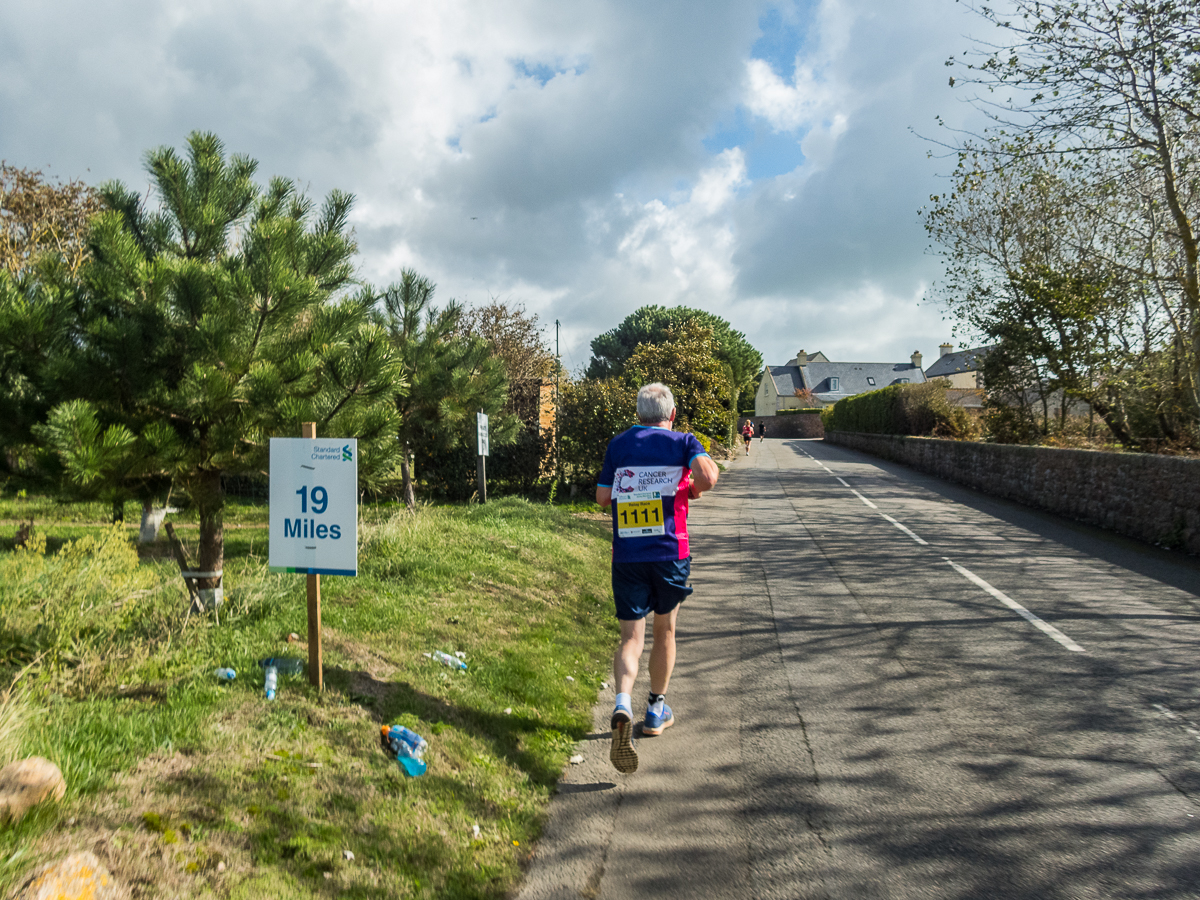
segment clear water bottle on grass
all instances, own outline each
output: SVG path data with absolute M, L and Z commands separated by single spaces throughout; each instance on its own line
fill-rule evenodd
M 432 658 L 441 663 L 451 668 L 462 670 L 467 670 L 467 664 L 456 657 L 439 650 L 435 650 L 432 654 Z
M 236 673 L 235 669 L 228 667 L 223 667 L 215 670 L 215 673 L 218 679 L 223 682 L 232 682 L 236 677 Z
M 267 665 L 265 668 L 265 677 L 264 688 L 266 699 L 271 702 L 275 699 L 277 690 L 278 672 L 277 667 L 273 665 Z

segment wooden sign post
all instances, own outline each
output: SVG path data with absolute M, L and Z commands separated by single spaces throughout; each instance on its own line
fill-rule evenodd
M 357 441 L 352 438 L 316 438 L 316 423 L 302 423 L 302 438 L 271 438 L 269 571 L 307 575 L 307 621 L 310 683 L 323 690 L 323 668 L 320 575 L 356 576 L 357 572 Z
M 310 684 L 314 685 L 319 691 L 323 690 L 323 658 L 321 638 L 321 607 L 320 574 L 307 574 L 307 630 L 309 661 L 308 667 Z M 317 437 L 315 422 L 301 423 L 302 437 L 313 439 Z

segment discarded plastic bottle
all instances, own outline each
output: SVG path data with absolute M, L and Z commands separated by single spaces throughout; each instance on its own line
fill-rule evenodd
M 236 670 L 228 667 L 215 669 L 215 673 L 218 679 L 223 682 L 232 682 L 236 677 Z
M 467 670 L 467 664 L 456 657 L 439 650 L 435 650 L 432 654 L 432 658 L 451 668 L 462 670 Z
M 387 753 L 394 756 L 404 772 L 412 778 L 425 773 L 427 766 L 422 757 L 428 745 L 421 736 L 402 726 L 392 726 L 382 725 L 381 730 L 381 741 Z
M 386 726 L 381 726 L 381 732 L 385 735 L 390 745 L 397 742 L 403 744 L 411 755 L 417 758 L 421 758 L 428 747 L 427 741 L 418 734 L 403 726 L 398 725 Z M 404 748 L 397 748 L 398 753 Z
M 275 667 L 277 671 L 283 674 L 290 675 L 299 674 L 304 671 L 305 662 L 301 660 L 287 657 L 277 658 L 274 657 L 258 661 L 261 668 Z
M 276 698 L 278 670 L 276 666 L 272 665 L 265 666 L 265 679 L 264 688 L 267 701 L 272 701 Z

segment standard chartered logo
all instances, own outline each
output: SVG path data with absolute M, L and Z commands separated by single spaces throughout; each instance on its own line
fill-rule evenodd
M 353 457 L 352 455 L 352 451 L 349 445 L 344 445 L 342 448 L 342 461 L 352 461 Z

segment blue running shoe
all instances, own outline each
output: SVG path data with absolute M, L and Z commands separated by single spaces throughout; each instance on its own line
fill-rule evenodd
M 664 703 L 662 714 L 654 714 L 651 709 L 647 709 L 642 731 L 643 735 L 652 736 L 660 735 L 664 730 L 674 724 L 674 720 L 672 711 L 670 707 Z
M 611 721 L 612 741 L 610 752 L 610 760 L 616 769 L 623 774 L 631 774 L 637 771 L 638 765 L 638 756 L 632 740 L 632 712 L 624 707 L 617 707 L 614 711 Z

